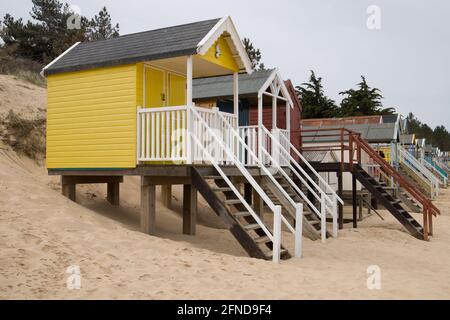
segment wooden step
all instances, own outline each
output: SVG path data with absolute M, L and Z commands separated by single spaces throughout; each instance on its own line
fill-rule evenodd
M 251 224 L 244 226 L 244 229 L 247 230 L 254 230 L 259 229 L 261 228 L 259 224 Z
M 233 213 L 231 214 L 235 217 L 244 217 L 251 216 L 251 214 L 249 212 L 245 211 L 243 212 L 239 212 Z
M 266 243 L 271 242 L 270 238 L 267 236 L 262 236 L 264 237 L 255 238 L 254 241 L 259 244 L 264 243 Z
M 219 175 L 219 176 L 212 175 L 210 176 L 204 176 L 203 178 L 207 180 L 223 180 L 223 177 Z
M 227 199 L 229 200 L 225 200 L 224 203 L 228 205 L 242 204 L 240 203 L 242 202 L 238 199 Z
M 211 189 L 215 192 L 231 192 L 232 190 L 231 188 L 227 187 L 215 187 Z

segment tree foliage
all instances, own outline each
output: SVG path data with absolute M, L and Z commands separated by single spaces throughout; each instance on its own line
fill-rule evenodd
M 29 16 L 33 19 L 25 23 L 21 18 L 16 19 L 8 13 L 4 17 L 0 29 L 0 35 L 5 45 L 13 55 L 20 57 L 27 58 L 43 63 L 47 63 L 58 56 L 76 42 L 80 41 L 100 39 L 118 36 L 119 26 L 118 24 L 112 27 L 111 18 L 105 7 L 91 20 L 74 12 L 69 5 L 58 0 L 32 0 L 33 5 Z M 72 19 L 78 19 L 79 22 L 75 28 L 69 28 L 68 25 Z
M 112 22 L 110 14 L 108 12 L 106 7 L 103 7 L 99 14 L 94 16 L 91 20 L 89 24 L 88 34 L 87 36 L 89 40 L 97 40 L 106 39 L 119 36 L 119 23 L 112 27 Z
M 260 49 L 254 47 L 254 46 L 249 38 L 244 38 L 243 40 L 243 44 L 250 59 L 252 66 L 253 70 L 265 70 L 265 64 L 261 62 L 262 58 L 262 55 Z
M 303 119 L 314 118 L 322 118 L 335 117 L 337 113 L 337 106 L 334 100 L 328 98 L 324 93 L 322 82 L 322 78 L 315 75 L 314 71 L 311 71 L 309 82 L 304 83 L 296 87 L 296 92 L 302 104 L 303 109 L 302 114 Z
M 340 116 L 346 117 L 351 116 L 376 115 L 392 114 L 396 112 L 394 108 L 383 108 L 382 101 L 383 97 L 380 90 L 377 88 L 372 88 L 368 85 L 364 76 L 361 76 L 362 81 L 357 84 L 357 89 L 351 89 L 338 93 L 344 97 L 339 110 Z
M 432 128 L 415 117 L 413 113 L 409 113 L 408 118 L 410 124 L 411 130 L 416 136 L 416 138 L 425 138 L 427 142 L 434 146 L 438 147 L 443 151 L 450 151 L 450 134 L 447 130 L 443 125 L 437 127 L 433 130 Z

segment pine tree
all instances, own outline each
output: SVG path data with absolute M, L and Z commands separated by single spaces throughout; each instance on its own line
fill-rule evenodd
M 245 48 L 250 59 L 252 65 L 252 69 L 257 70 L 265 70 L 265 64 L 261 62 L 262 56 L 260 49 L 255 48 L 249 38 L 244 38 L 243 40 L 243 44 Z
M 362 81 L 356 85 L 359 87 L 356 89 L 351 89 L 338 93 L 341 95 L 345 96 L 341 103 L 340 114 L 345 117 L 354 116 L 372 115 L 393 114 L 396 110 L 392 108 L 383 108 L 382 101 L 383 97 L 380 90 L 377 88 L 372 88 L 368 85 L 364 76 L 361 75 Z
M 59 0 L 32 0 L 33 5 L 30 14 L 32 19 L 25 24 L 21 19 L 15 20 L 11 15 L 6 14 L 2 22 L 0 30 L 0 35 L 5 45 L 13 55 L 31 59 L 45 64 L 57 57 L 76 42 L 92 38 L 93 40 L 106 38 L 118 35 L 119 27 L 117 23 L 113 28 L 111 25 L 111 18 L 105 7 L 94 18 L 90 20 L 83 16 L 76 14 L 67 3 L 60 2 Z M 69 27 L 71 20 L 76 20 L 80 23 L 75 24 L 75 28 Z
M 314 71 L 311 71 L 309 82 L 301 84 L 302 85 L 296 87 L 296 91 L 299 98 L 302 104 L 303 109 L 302 114 L 302 118 L 306 119 L 317 118 L 323 118 L 334 117 L 336 116 L 337 108 L 335 101 L 325 96 L 322 83 L 322 78 L 315 75 Z
M 106 7 L 103 7 L 99 14 L 94 16 L 91 20 L 89 24 L 89 30 L 87 36 L 89 40 L 97 40 L 106 39 L 119 36 L 119 24 L 116 24 L 113 28 L 112 25 L 111 17 L 108 12 Z

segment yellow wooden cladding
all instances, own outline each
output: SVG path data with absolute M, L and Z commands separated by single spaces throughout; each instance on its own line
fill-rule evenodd
M 160 107 L 165 105 L 166 98 L 165 79 L 165 75 L 164 71 L 148 67 L 146 67 L 145 70 L 145 107 L 149 108 Z
M 234 58 L 231 50 L 225 38 L 224 39 L 222 35 L 211 47 L 206 54 L 202 56 L 200 55 L 201 58 L 216 64 L 233 71 L 238 73 L 239 68 Z
M 175 74 L 169 73 L 168 76 L 168 106 L 181 106 L 186 104 L 186 78 Z
M 136 107 L 142 98 L 142 87 L 139 83 L 139 65 L 130 65 L 51 75 L 48 78 L 47 140 L 47 167 L 64 169 L 91 168 L 134 168 L 136 164 Z

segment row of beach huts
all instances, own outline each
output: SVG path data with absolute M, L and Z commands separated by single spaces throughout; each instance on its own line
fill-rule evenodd
M 406 232 L 421 240 L 429 240 L 433 233 L 433 218 L 441 212 L 432 202 L 448 182 L 448 154 L 431 147 L 422 139 L 416 139 L 405 118 L 398 115 L 327 119 L 301 119 L 302 107 L 291 81 L 284 79 L 278 69 L 254 71 L 232 18 L 215 19 L 121 36 L 116 38 L 75 44 L 43 69 L 48 85 L 47 134 L 47 165 L 49 174 L 61 176 L 62 194 L 76 202 L 76 186 L 80 184 L 107 183 L 107 200 L 113 205 L 120 205 L 120 185 L 126 176 L 139 176 L 141 180 L 140 224 L 142 232 L 154 235 L 158 227 L 156 204 L 156 187 L 160 185 L 164 204 L 171 207 L 172 185 L 183 185 L 182 229 L 184 234 L 196 235 L 198 195 L 201 195 L 251 257 L 275 261 L 302 256 L 302 237 L 325 242 L 331 237 L 338 237 L 339 230 L 346 227 L 357 227 L 362 218 L 361 208 L 365 207 L 373 214 L 383 207 L 403 225 Z M 296 246 L 291 250 L 283 246 L 283 237 L 291 233 Z M 344 209 L 347 204 L 352 208 L 350 215 Z

